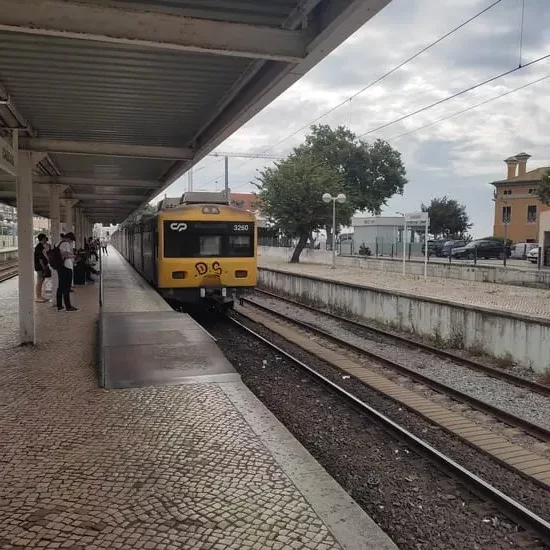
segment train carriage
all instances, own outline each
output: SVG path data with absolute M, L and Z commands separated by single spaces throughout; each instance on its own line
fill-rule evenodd
M 137 271 L 156 288 L 164 298 L 182 304 L 194 304 L 203 302 L 223 308 L 232 307 L 235 297 L 255 287 L 257 282 L 257 233 L 256 220 L 253 213 L 230 206 L 224 194 L 212 193 L 186 193 L 182 199 L 181 204 L 173 208 L 160 208 L 156 215 L 120 229 L 113 235 L 112 242 Z

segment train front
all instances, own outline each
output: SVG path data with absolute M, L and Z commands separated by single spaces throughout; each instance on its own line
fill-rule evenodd
M 182 304 L 195 304 L 203 302 L 211 306 L 227 309 L 233 306 L 234 298 L 255 287 L 257 283 L 257 270 L 256 221 L 252 213 L 226 205 L 199 204 L 186 206 L 165 211 L 159 216 L 158 289 L 165 298 Z

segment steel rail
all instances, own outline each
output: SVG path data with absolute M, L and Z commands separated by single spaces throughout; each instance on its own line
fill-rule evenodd
M 546 544 L 550 544 L 550 523 L 466 468 L 461 465 L 403 427 L 337 384 L 318 372 L 313 368 L 265 338 L 230 315 L 228 318 L 235 324 L 268 346 L 317 378 L 337 392 L 344 396 L 395 436 L 432 462 L 446 473 L 460 480 L 466 488 L 479 497 L 491 500 L 504 515 L 542 539 Z
M 550 442 L 550 430 L 526 420 L 449 386 L 417 372 L 403 365 L 374 352 L 365 349 L 342 339 L 308 323 L 291 318 L 268 307 L 248 299 L 244 299 L 244 302 L 283 320 L 328 339 L 340 346 L 370 358 L 426 386 L 439 393 L 448 395 L 461 402 L 466 403 L 476 409 L 492 415 L 509 425 L 518 428 L 540 440 Z
M 370 331 L 401 343 L 406 346 L 423 350 L 446 359 L 454 361 L 474 370 L 480 371 L 492 377 L 510 382 L 520 387 L 528 389 L 546 396 L 550 396 L 550 386 L 543 385 L 502 370 L 484 364 L 435 347 L 424 343 L 415 341 L 403 336 L 397 335 L 388 331 L 340 316 L 274 293 L 256 288 L 255 292 L 280 300 L 305 309 L 334 319 L 338 321 L 361 329 Z

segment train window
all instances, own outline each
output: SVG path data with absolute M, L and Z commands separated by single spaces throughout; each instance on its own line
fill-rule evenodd
M 228 238 L 227 256 L 238 257 L 250 257 L 254 254 L 252 243 L 252 237 L 249 235 L 229 235 Z
M 164 258 L 230 257 L 254 257 L 254 223 L 237 224 L 222 222 L 167 221 L 163 223 Z
M 212 257 L 221 255 L 222 245 L 222 236 L 206 235 L 208 236 L 199 236 L 199 247 L 198 256 L 203 257 Z

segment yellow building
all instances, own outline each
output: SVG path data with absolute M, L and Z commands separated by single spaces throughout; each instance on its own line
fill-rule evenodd
M 527 162 L 530 156 L 524 152 L 504 160 L 507 165 L 507 178 L 503 180 L 492 182 L 495 187 L 494 237 L 511 239 L 513 243 L 528 242 L 537 242 L 539 234 L 539 220 L 541 212 L 550 211 L 550 206 L 543 205 L 537 195 L 537 189 L 543 175 L 548 171 L 550 167 L 542 167 L 527 171 Z

